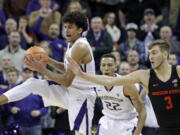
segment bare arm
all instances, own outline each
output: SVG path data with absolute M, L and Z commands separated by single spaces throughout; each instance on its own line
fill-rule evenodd
M 140 78 L 139 78 L 141 73 L 142 76 L 142 72 L 141 70 L 130 73 L 129 75 L 117 77 L 113 77 L 102 75 L 91 75 L 81 71 L 80 66 L 79 68 L 79 64 L 76 63 L 72 58 L 68 58 L 69 64 L 68 66 L 72 71 L 77 76 L 92 82 L 102 85 L 110 87 L 112 86 L 123 85 L 127 85 L 137 83 L 141 83 Z
M 52 67 L 56 70 L 63 73 L 65 72 L 64 65 L 64 63 L 60 62 L 57 61 L 51 58 L 49 58 L 49 60 L 48 65 Z
M 75 76 L 72 71 L 68 68 L 67 67 L 67 71 L 62 74 L 56 73 L 51 71 L 44 66 L 43 66 L 41 62 L 33 60 L 32 58 L 28 58 L 30 59 L 25 59 L 25 63 L 29 66 L 34 68 L 32 69 L 34 69 L 39 72 L 43 74 L 44 75 L 45 75 L 51 80 L 57 82 L 57 83 L 66 87 L 70 86 Z M 82 63 L 83 59 L 89 54 L 87 46 L 83 44 L 76 44 L 75 48 L 74 46 L 72 50 L 71 56 L 78 64 Z
M 135 108 L 136 108 L 136 110 L 138 113 L 138 121 L 136 129 L 134 133 L 132 134 L 135 135 L 140 135 L 141 132 L 145 122 L 146 116 L 146 111 L 143 103 L 139 95 L 135 86 L 133 85 L 127 85 L 129 86 L 124 86 L 124 93 L 126 96 L 130 96 L 131 99 Z
M 8 98 L 4 95 L 0 95 L 0 104 L 4 104 L 8 103 Z
M 163 17 L 164 16 L 160 15 L 156 17 L 155 22 L 156 24 L 160 23 L 163 19 Z

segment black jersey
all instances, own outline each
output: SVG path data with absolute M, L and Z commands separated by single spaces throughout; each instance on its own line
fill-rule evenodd
M 170 131 L 180 131 L 180 78 L 179 78 L 177 73 L 176 66 L 172 66 L 172 70 L 170 79 L 165 82 L 161 81 L 157 76 L 154 70 L 152 69 L 150 70 L 149 89 L 149 96 L 153 106 L 157 119 L 158 123 L 160 127 L 166 129 Z

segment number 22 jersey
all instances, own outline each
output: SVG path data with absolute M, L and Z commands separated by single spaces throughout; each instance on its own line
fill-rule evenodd
M 132 119 L 138 116 L 136 110 L 133 105 L 129 97 L 126 97 L 124 94 L 123 86 L 114 86 L 110 88 L 105 87 L 105 86 L 100 85 L 96 87 L 97 94 L 101 99 L 103 105 L 103 109 L 102 112 L 104 115 L 113 119 L 121 119 L 123 120 Z
M 150 70 L 149 89 L 149 96 L 155 112 L 157 119 L 158 123 L 160 126 L 160 128 L 164 128 L 171 131 L 177 130 L 180 131 L 180 81 L 179 77 L 177 73 L 176 66 L 172 66 L 171 75 L 171 77 L 165 82 L 161 81 L 157 76 L 154 70 L 152 69 Z

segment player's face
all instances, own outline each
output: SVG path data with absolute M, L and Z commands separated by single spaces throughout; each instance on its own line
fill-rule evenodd
M 113 76 L 116 70 L 116 64 L 114 60 L 115 59 L 108 57 L 110 58 L 102 58 L 101 61 L 100 69 L 103 75 L 106 75 Z
M 161 63 L 162 64 L 164 60 L 164 56 L 163 53 L 158 46 L 153 46 L 155 47 L 151 47 L 153 48 L 149 50 L 149 58 L 151 65 L 152 68 L 155 69 L 159 67 L 160 65 L 161 67 Z
M 82 32 L 82 28 L 78 28 L 75 24 L 69 23 L 64 23 L 64 31 L 67 38 L 67 41 L 71 43 L 73 43 L 80 37 Z

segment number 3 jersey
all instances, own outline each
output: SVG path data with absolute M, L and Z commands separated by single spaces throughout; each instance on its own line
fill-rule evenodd
M 106 86 L 99 85 L 96 90 L 97 92 L 97 94 L 101 99 L 103 105 L 103 109 L 102 112 L 104 115 L 113 119 L 121 119 L 123 120 L 132 119 L 136 117 L 137 117 L 136 109 L 134 107 L 130 99 L 130 98 L 125 96 L 123 90 L 124 92 L 123 86 L 114 86 L 110 88 L 104 87 Z
M 157 118 L 158 124 L 159 124 L 161 128 L 165 128 L 169 130 L 177 130 L 177 128 L 180 132 L 180 80 L 177 73 L 176 68 L 176 66 L 172 66 L 171 73 L 171 77 L 165 82 L 161 81 L 157 76 L 154 70 L 152 69 L 150 70 L 149 89 L 149 96 L 155 112 Z

